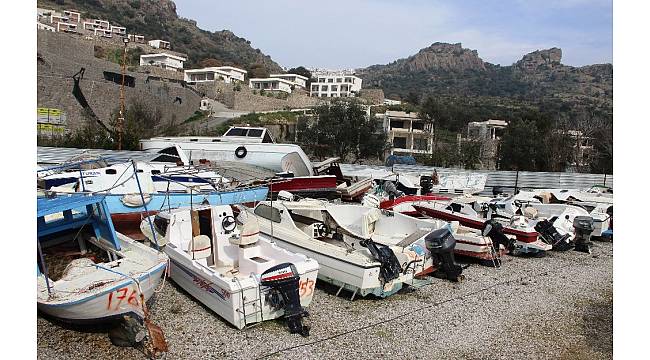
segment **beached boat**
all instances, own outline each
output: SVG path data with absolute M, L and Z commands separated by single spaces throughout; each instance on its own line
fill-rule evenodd
M 142 221 L 141 229 L 148 239 L 164 245 L 164 250 L 171 260 L 170 275 L 175 282 L 198 300 L 240 330 L 250 324 L 285 316 L 291 331 L 307 335 L 309 329 L 302 325 L 302 318 L 307 312 L 303 309 L 310 304 L 319 267 L 317 262 L 303 255 L 290 252 L 258 236 L 259 228 L 253 216 L 239 230 L 230 206 L 214 206 L 204 205 L 163 211 Z
M 449 227 L 456 241 L 456 245 L 454 249 L 454 254 L 477 258 L 484 261 L 485 264 L 496 266 L 500 264 L 500 257 L 507 251 L 511 241 L 503 243 L 493 241 L 489 236 L 484 236 L 481 231 L 460 225 L 458 221 L 453 221 L 449 223 Z M 406 215 L 419 218 L 425 221 L 431 221 L 436 222 L 437 220 L 424 216 L 412 206 L 431 201 L 444 201 L 451 200 L 447 197 L 434 195 L 406 195 L 397 198 L 380 201 L 376 195 L 369 194 L 364 197 L 362 202 L 363 206 L 378 207 L 384 210 L 389 210 Z M 498 238 L 500 241 L 504 238 Z
M 545 243 L 538 238 L 539 234 L 534 227 L 524 216 L 518 215 L 505 218 L 492 218 L 490 215 L 486 216 L 482 216 L 475 207 L 477 203 L 464 198 L 465 202 L 456 201 L 446 202 L 430 201 L 425 203 L 415 204 L 413 206 L 416 210 L 424 215 L 437 219 L 441 219 L 447 221 L 457 221 L 461 225 L 484 231 L 486 227 L 486 221 L 491 220 L 498 220 L 503 226 L 502 232 L 506 235 L 512 235 L 516 237 L 516 241 L 515 246 L 518 253 L 535 252 L 541 252 L 551 250 L 551 246 Z
M 428 273 L 435 269 L 441 275 L 457 281 L 461 276 L 461 269 L 453 264 L 453 258 L 443 266 L 436 255 L 434 266 L 431 252 L 427 243 L 427 236 L 444 225 L 423 222 L 419 229 L 414 222 L 399 214 L 384 215 L 381 210 L 353 205 L 337 205 L 317 200 L 307 199 L 299 201 L 287 201 L 261 202 L 253 209 L 239 207 L 242 212 L 239 216 L 256 216 L 260 223 L 260 231 L 288 250 L 305 254 L 317 260 L 321 266 L 319 273 L 319 279 L 337 286 L 340 292 L 344 289 L 353 292 L 352 298 L 358 294 L 364 296 L 371 294 L 381 297 L 385 297 L 395 293 L 405 285 L 413 284 L 415 275 Z M 406 228 L 400 230 L 394 225 L 402 220 Z
M 37 200 L 37 217 L 39 258 L 37 276 L 37 302 L 39 311 L 67 322 L 78 323 L 97 322 L 120 319 L 123 315 L 131 315 L 141 319 L 146 316 L 146 303 L 153 295 L 167 264 L 168 258 L 165 254 L 139 243 L 115 231 L 103 196 L 63 195 L 51 199 L 42 197 Z

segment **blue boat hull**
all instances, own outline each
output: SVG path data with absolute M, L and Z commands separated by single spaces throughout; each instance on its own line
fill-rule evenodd
M 238 204 L 250 202 L 262 201 L 266 199 L 268 190 L 265 186 L 257 188 L 227 191 L 197 194 L 181 193 L 158 193 L 150 194 L 151 200 L 144 206 L 127 206 L 122 201 L 124 195 L 108 194 L 105 199 L 111 214 L 122 214 L 147 212 L 163 210 L 169 208 L 176 208 L 202 204 L 206 201 L 212 205 L 223 205 Z

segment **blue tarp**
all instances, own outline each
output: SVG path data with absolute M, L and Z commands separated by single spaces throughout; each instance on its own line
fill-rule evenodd
M 402 156 L 395 155 L 391 155 L 387 157 L 386 162 L 386 166 L 390 167 L 396 164 L 411 165 L 416 165 L 416 161 L 414 157 L 410 155 Z

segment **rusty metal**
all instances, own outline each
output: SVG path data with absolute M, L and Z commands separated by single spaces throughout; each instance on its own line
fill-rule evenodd
M 148 339 L 147 343 L 144 348 L 150 358 L 155 358 L 164 353 L 168 351 L 168 345 L 165 339 L 164 333 L 161 328 L 153 323 L 149 318 L 149 313 L 145 301 L 144 294 L 140 291 L 140 302 L 141 302 L 144 314 L 144 324 L 147 330 L 148 334 Z

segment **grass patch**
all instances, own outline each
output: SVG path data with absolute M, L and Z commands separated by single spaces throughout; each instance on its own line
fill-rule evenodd
M 184 124 L 201 120 L 205 119 L 207 117 L 208 113 L 207 111 L 203 111 L 197 110 L 193 115 L 186 119 L 183 123 Z

